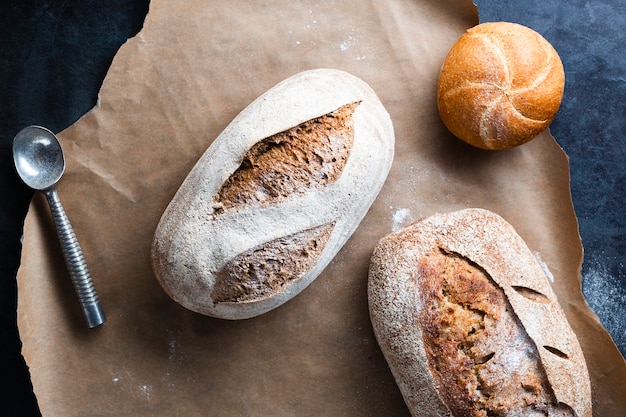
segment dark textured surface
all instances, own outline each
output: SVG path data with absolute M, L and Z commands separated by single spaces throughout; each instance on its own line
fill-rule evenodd
M 489 0 L 476 0 L 481 21 L 513 21 L 532 28 L 544 36 L 559 51 L 565 70 L 566 85 L 561 107 L 550 128 L 551 133 L 570 158 L 571 192 L 584 248 L 583 275 L 583 290 L 588 302 L 612 336 L 622 354 L 626 355 L 626 222 L 626 3 L 622 0 L 531 0 L 520 2 Z
M 0 4 L 0 236 L 0 387 L 0 416 L 24 416 L 39 415 L 25 364 L 21 357 L 16 322 L 16 272 L 19 265 L 20 243 L 23 221 L 32 193 L 22 185 L 14 172 L 10 151 L 12 139 L 19 130 L 29 124 L 42 124 L 57 133 L 69 126 L 96 103 L 98 90 L 114 55 L 123 42 L 141 29 L 148 6 L 148 0 L 89 0 L 75 1 L 16 0 Z M 482 21 L 506 20 L 521 23 L 534 29 L 546 37 L 560 53 L 566 72 L 566 88 L 562 106 L 550 130 L 570 158 L 573 198 L 585 251 L 583 270 L 583 288 L 591 306 L 599 315 L 622 352 L 626 355 L 626 280 L 623 255 L 626 249 L 625 175 L 626 73 L 626 4 L 621 0 L 536 0 L 521 2 L 494 0 L 475 0 Z
M 31 124 L 43 125 L 55 132 L 65 129 L 95 105 L 99 88 L 116 52 L 123 42 L 141 29 L 148 6 L 148 0 L 87 0 L 77 1 L 15 0 L 0 2 L 0 172 L 0 415 L 6 417 L 40 416 L 25 363 L 21 356 L 16 320 L 17 291 L 15 278 L 20 258 L 20 239 L 24 219 L 32 192 L 22 185 L 14 171 L 11 153 L 12 139 L 21 128 Z

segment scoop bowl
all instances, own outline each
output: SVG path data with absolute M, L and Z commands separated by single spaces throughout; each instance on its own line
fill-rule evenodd
M 55 186 L 65 171 L 65 160 L 61 145 L 55 135 L 49 130 L 40 126 L 28 126 L 19 132 L 15 137 L 13 143 L 13 154 L 16 171 L 25 184 L 34 189 L 42 192 L 48 201 L 67 267 L 85 317 L 88 327 L 92 328 L 103 324 L 106 320 L 80 246 L 62 205 Z

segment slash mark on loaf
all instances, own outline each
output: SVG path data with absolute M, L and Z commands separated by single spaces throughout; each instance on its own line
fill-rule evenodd
M 501 417 L 515 415 L 545 415 L 564 417 L 574 415 L 570 407 L 557 402 L 549 384 L 535 344 L 530 338 L 512 308 L 504 292 L 483 268 L 461 255 L 437 247 L 420 261 L 415 280 L 426 304 L 418 313 L 419 324 L 422 329 L 425 351 L 434 381 L 441 398 L 454 415 L 485 417 Z M 516 290 L 541 303 L 546 302 L 541 294 L 519 286 Z M 548 346 L 543 347 L 565 360 L 567 355 Z
M 313 267 L 321 255 L 329 239 L 335 224 L 330 223 L 296 233 L 264 243 L 241 254 L 227 263 L 219 273 L 212 294 L 212 298 L 215 303 L 224 302 L 239 302 L 254 301 L 269 297 L 282 291 L 284 286 L 290 282 L 300 278 Z
M 350 103 L 332 112 L 308 121 L 262 140 L 257 143 L 245 154 L 239 167 L 222 186 L 215 197 L 214 204 L 218 211 L 233 208 L 267 207 L 284 199 L 303 194 L 312 189 L 321 189 L 339 178 L 347 162 L 354 139 L 353 114 L 359 103 Z

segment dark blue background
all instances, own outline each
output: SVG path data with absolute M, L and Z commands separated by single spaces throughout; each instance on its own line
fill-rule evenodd
M 30 124 L 41 124 L 59 133 L 95 105 L 99 88 L 114 55 L 123 42 L 141 29 L 148 7 L 148 0 L 93 0 L 71 1 L 16 0 L 0 4 L 0 334 L 0 416 L 23 416 L 40 415 L 21 353 L 16 323 L 16 274 L 19 263 L 22 226 L 32 192 L 21 184 L 14 171 L 10 149 L 13 137 L 22 128 Z M 626 3 L 622 0 L 544 0 L 536 1 L 476 0 L 481 22 L 503 20 L 521 23 L 538 31 L 554 45 L 563 60 L 566 74 L 566 88 L 561 108 L 551 127 L 551 132 L 570 158 L 572 195 L 585 251 L 583 270 L 583 290 L 589 302 L 613 337 L 622 353 L 626 356 L 626 280 L 623 255 L 626 251 L 626 184 L 626 141 L 624 137 L 626 117 Z

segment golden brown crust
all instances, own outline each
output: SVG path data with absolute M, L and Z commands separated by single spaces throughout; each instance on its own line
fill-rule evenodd
M 521 25 L 507 22 L 488 22 L 471 28 L 452 46 L 442 66 L 438 86 L 438 108 L 444 124 L 454 135 L 476 147 L 487 149 L 506 149 L 527 142 L 547 128 L 552 121 L 560 106 L 564 88 L 564 70 L 557 52 L 547 40 L 531 29 Z
M 258 300 L 270 297 L 280 292 L 292 281 L 301 278 L 318 260 L 327 244 L 334 226 L 333 224 L 327 224 L 293 234 L 264 243 L 245 252 L 227 262 L 219 273 L 211 295 L 214 302 L 244 302 Z
M 591 416 L 591 401 L 589 377 L 580 347 L 559 305 L 542 268 L 513 228 L 497 215 L 482 209 L 468 209 L 446 214 L 431 216 L 383 239 L 375 249 L 370 266 L 368 293 L 372 322 L 376 337 L 410 410 L 416 416 L 515 416 L 520 415 Z
M 482 268 L 461 256 L 436 248 L 421 259 L 416 278 L 417 286 L 425 304 L 418 315 L 430 372 L 434 380 L 439 395 L 455 416 L 492 417 L 542 415 L 570 417 L 574 415 L 571 410 L 559 405 L 550 388 L 536 348 L 508 302 L 504 293 Z
M 224 183 L 216 195 L 212 204 L 215 216 L 222 214 L 224 210 L 267 207 L 309 192 L 314 189 L 322 189 L 337 179 L 345 168 L 354 139 L 353 112 L 359 103 L 349 103 L 334 111 L 303 123 L 258 142 L 244 155 L 241 165 Z M 211 295 L 214 303 L 240 303 L 261 300 L 278 294 L 291 282 L 299 279 L 309 271 L 319 259 L 330 237 L 334 224 L 331 223 L 304 230 L 263 243 L 240 254 L 226 263 L 218 273 Z
M 274 135 L 257 143 L 246 153 L 240 166 L 222 186 L 215 198 L 214 208 L 217 204 L 225 209 L 239 206 L 250 207 L 254 206 L 263 207 L 276 203 L 282 199 L 289 198 L 305 193 L 314 188 L 322 188 L 339 177 L 346 164 L 354 138 L 352 114 L 359 103 L 351 103 L 329 113 Z

